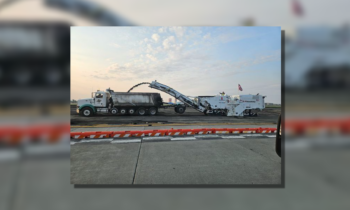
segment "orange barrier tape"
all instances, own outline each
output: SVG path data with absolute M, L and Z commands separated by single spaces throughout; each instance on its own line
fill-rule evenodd
M 112 132 L 111 137 L 116 138 L 131 137 L 131 133 L 128 131 L 114 131 L 116 132 Z
M 81 139 L 85 138 L 85 134 L 81 132 L 71 132 L 70 135 L 71 138 L 74 139 Z
M 137 131 L 113 131 L 96 133 L 98 132 L 70 132 L 70 124 L 64 123 L 41 124 L 26 126 L 8 126 L 0 127 L 0 144 L 15 145 L 26 143 L 33 143 L 37 142 L 42 143 L 55 143 L 68 140 L 66 139 L 69 134 L 71 139 L 100 138 L 116 138 L 131 137 L 154 136 L 166 136 L 189 135 L 193 135 L 197 134 L 202 135 L 218 133 L 238 134 L 241 133 L 276 133 L 276 128 L 214 128 L 192 129 L 177 129 Z M 285 132 L 286 135 L 297 135 L 321 133 L 334 134 L 350 134 L 350 118 L 345 118 L 343 119 L 303 119 L 287 120 L 284 122 Z
M 168 129 L 167 135 L 172 136 L 184 135 L 185 131 L 181 129 L 170 129 L 169 131 Z
M 37 142 L 44 143 L 56 143 L 65 139 L 67 139 L 66 135 L 69 135 L 70 129 L 70 124 L 54 124 L 52 125 L 35 125 L 28 127 L 17 127 L 13 126 L 9 127 L 8 126 L 4 127 L 0 127 L 0 143 L 10 145 L 16 145 L 24 143 L 33 143 Z
M 150 134 L 149 132 L 149 136 L 164 136 L 168 130 L 153 130 Z
M 220 134 L 226 134 L 231 133 L 229 132 L 231 131 L 226 128 L 217 128 L 219 129 L 215 129 L 215 133 Z M 231 132 L 232 134 L 232 131 Z
M 90 138 L 94 139 L 103 138 L 107 138 L 112 137 L 110 136 L 114 133 L 111 131 L 99 131 L 97 132 L 84 132 L 85 138 Z
M 152 136 L 152 137 L 159 136 L 172 136 L 185 135 L 208 134 L 227 134 L 250 133 L 272 133 L 276 132 L 276 128 L 212 128 L 210 129 L 206 128 L 201 129 L 178 129 L 156 130 L 130 131 L 107 131 L 103 132 L 99 131 L 95 132 L 71 132 L 71 139 L 94 138 L 110 138 L 108 137 L 117 138 L 135 137 Z
M 262 128 L 260 127 L 257 131 L 257 133 L 276 133 L 277 129 L 266 128 Z
M 227 130 L 230 132 L 228 133 L 237 134 L 241 132 L 239 129 L 235 128 L 228 128 Z

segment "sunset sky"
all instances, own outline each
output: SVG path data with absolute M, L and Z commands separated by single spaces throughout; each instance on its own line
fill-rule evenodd
M 91 97 L 91 91 L 104 90 L 109 87 L 115 91 L 126 91 L 134 85 L 141 82 L 150 82 L 156 80 L 171 87 L 187 96 L 210 95 L 215 95 L 224 90 L 227 95 L 242 94 L 256 94 L 267 95 L 266 102 L 281 103 L 281 27 L 276 27 L 71 27 L 71 99 L 77 99 Z M 137 88 L 132 92 L 159 92 L 145 85 Z M 163 100 L 168 101 L 170 96 L 161 92 Z M 238 84 L 242 85 L 243 91 L 238 91 Z

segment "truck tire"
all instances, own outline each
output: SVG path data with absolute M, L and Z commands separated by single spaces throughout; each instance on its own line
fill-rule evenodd
M 174 109 L 177 114 L 178 112 L 178 107 L 175 107 Z
M 222 111 L 222 116 L 227 116 L 227 110 L 222 110 L 221 113 Z
M 146 112 L 145 108 L 142 107 L 137 110 L 138 115 L 142 116 L 146 114 Z
M 182 114 L 185 112 L 185 107 L 177 107 L 177 113 Z
M 122 108 L 121 107 L 120 112 L 121 115 L 125 115 L 127 112 L 128 111 L 124 108 Z
M 81 110 L 82 116 L 89 117 L 93 115 L 94 114 L 93 111 L 90 107 L 86 107 Z
M 149 110 L 149 114 L 152 115 L 156 115 L 158 111 L 156 107 L 150 107 Z
M 111 111 L 112 114 L 115 115 L 118 113 L 118 109 L 116 108 L 112 108 Z
M 132 108 L 128 110 L 128 112 L 131 116 L 132 115 L 135 113 L 135 109 Z

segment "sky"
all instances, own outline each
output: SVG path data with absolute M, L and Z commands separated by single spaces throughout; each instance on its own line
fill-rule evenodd
M 108 88 L 122 92 L 126 91 L 136 84 L 143 82 L 151 82 L 155 80 L 171 87 L 187 96 L 210 95 L 216 95 L 223 90 L 227 95 L 246 94 L 258 94 L 267 96 L 264 102 L 281 103 L 281 27 L 276 27 L 71 27 L 71 99 L 78 99 L 91 97 L 91 92 L 98 90 L 104 90 Z M 133 90 L 133 92 L 160 92 L 164 101 L 168 101 L 171 96 L 144 85 Z M 243 91 L 238 91 L 238 84 L 242 85 Z

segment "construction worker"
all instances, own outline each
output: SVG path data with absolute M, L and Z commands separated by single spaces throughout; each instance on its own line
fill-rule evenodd
M 224 91 L 221 93 L 220 92 L 221 96 L 225 96 L 226 95 Z

